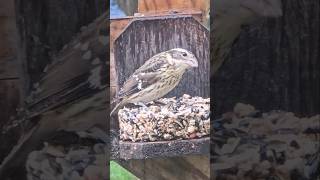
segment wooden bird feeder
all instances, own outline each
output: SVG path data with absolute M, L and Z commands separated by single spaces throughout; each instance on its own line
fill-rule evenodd
M 198 60 L 199 64 L 198 68 L 184 74 L 183 78 L 177 87 L 165 97 L 180 97 L 184 94 L 188 94 L 192 96 L 200 96 L 206 98 L 210 97 L 210 90 L 209 59 L 210 55 L 209 44 L 209 30 L 201 24 L 202 17 L 203 13 L 200 8 L 190 8 L 190 4 L 178 4 L 174 5 L 176 1 L 172 1 L 171 7 L 162 7 L 157 10 L 157 4 L 147 6 L 151 1 L 144 0 L 138 3 L 138 8 L 140 12 L 134 16 L 111 20 L 110 29 L 111 34 L 110 39 L 111 43 L 110 47 L 111 57 L 111 87 L 111 97 L 117 92 L 128 77 L 149 58 L 158 53 L 174 48 L 183 48 L 193 52 Z M 197 139 L 148 142 L 138 142 L 118 141 L 118 147 L 113 147 L 117 152 L 112 152 L 112 159 L 131 159 L 133 160 L 120 163 L 140 177 L 144 177 L 149 173 L 139 174 L 134 167 L 138 160 L 145 161 L 150 158 L 161 159 L 169 157 L 168 162 L 178 157 L 183 159 L 183 161 L 189 159 L 185 156 L 195 155 L 199 157 L 199 163 L 203 163 L 207 165 L 207 169 L 203 168 L 200 172 L 202 179 L 208 178 L 210 137 L 205 137 Z M 111 119 L 111 129 L 118 131 L 118 122 L 117 117 Z M 150 165 L 154 163 L 153 160 L 148 160 Z
M 190 15 L 166 15 L 168 16 L 152 17 L 134 18 L 119 37 L 115 40 L 114 47 L 115 68 L 117 77 L 117 90 L 124 83 L 127 78 L 149 58 L 158 53 L 174 48 L 184 48 L 194 53 L 199 62 L 199 67 L 193 71 L 184 74 L 184 76 L 179 85 L 171 92 L 166 97 L 170 97 L 174 96 L 179 97 L 185 94 L 189 94 L 193 96 L 210 97 L 209 86 L 209 31 Z M 132 153 L 133 150 L 138 151 L 144 149 L 154 149 L 154 151 L 145 151 L 144 157 L 157 157 L 153 152 L 160 155 L 161 154 L 155 152 L 157 148 L 153 148 L 155 145 L 161 149 L 168 149 L 164 146 L 158 144 L 161 142 L 153 143 L 134 143 L 120 142 L 120 158 L 140 158 L 144 155 L 136 155 L 142 152 L 136 152 Z M 197 144 L 207 146 L 208 148 L 199 147 L 197 151 L 191 150 L 180 153 L 200 153 L 200 149 L 205 153 L 209 153 L 209 143 L 203 143 L 203 141 L 210 141 L 206 138 L 194 140 L 194 147 L 197 147 Z M 167 153 L 162 153 L 162 155 L 172 156 L 177 155 L 177 152 L 171 151 L 167 151 Z M 181 143 L 176 142 L 177 147 L 181 144 Z M 168 142 L 165 141 L 161 143 L 167 144 Z M 133 154 L 132 156 L 128 157 L 128 154 Z

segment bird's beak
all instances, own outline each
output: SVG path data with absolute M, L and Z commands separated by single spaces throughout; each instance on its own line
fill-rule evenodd
M 192 62 L 191 61 L 190 66 L 194 68 L 194 67 L 198 67 L 198 61 L 196 60 Z

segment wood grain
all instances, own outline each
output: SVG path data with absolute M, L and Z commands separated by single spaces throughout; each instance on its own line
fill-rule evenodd
M 203 155 L 193 155 L 191 156 L 186 156 L 166 158 L 160 158 L 152 159 L 140 160 L 120 161 L 120 164 L 130 171 L 142 180 L 150 180 L 148 179 L 157 180 L 179 180 L 183 179 L 184 180 L 210 180 L 210 167 L 209 156 Z
M 320 113 L 320 59 L 319 54 L 320 46 L 319 39 L 320 30 L 319 26 L 320 16 L 320 1 L 296 0 L 290 1 L 283 1 L 283 17 L 276 19 L 265 19 L 245 28 L 237 42 L 233 45 L 231 56 L 219 70 L 213 80 L 214 84 L 212 91 L 216 94 L 215 99 L 215 110 L 214 114 L 219 115 L 225 112 L 230 111 L 237 102 L 252 104 L 258 109 L 265 111 L 275 110 L 279 109 L 295 113 L 300 116 L 310 116 Z
M 206 0 L 158 0 L 159 1 L 153 0 L 141 0 L 139 1 L 138 2 L 138 12 L 142 13 L 147 12 L 160 12 L 170 10 L 197 10 L 206 11 L 209 7 L 210 1 Z
M 1 38 L 0 45 L 0 79 L 13 78 L 15 78 L 19 76 L 18 74 L 18 70 L 17 65 L 18 67 L 17 56 L 17 39 L 16 24 L 15 17 L 5 16 L 0 16 L 0 40 Z M 11 10 L 14 11 L 14 9 Z M 1 13 L 1 8 L 0 11 Z
M 0 80 L 0 107 L 1 111 L 0 116 L 0 127 L 1 127 L 12 118 L 15 116 L 17 107 L 18 107 L 20 103 L 19 90 L 19 80 Z

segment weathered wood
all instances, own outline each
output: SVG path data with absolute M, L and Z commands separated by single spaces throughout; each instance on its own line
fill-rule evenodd
M 203 155 L 193 155 L 191 156 L 187 156 L 164 158 L 158 158 L 152 159 L 138 160 L 120 161 L 119 163 L 127 169 L 128 169 L 139 178 L 142 180 L 150 180 L 148 179 L 157 180 L 182 180 L 180 179 L 189 180 L 206 180 L 210 179 L 210 163 L 209 156 Z
M 115 47 L 115 58 L 118 86 L 121 86 L 130 75 L 147 60 L 156 54 L 169 49 L 178 47 L 187 49 L 194 53 L 199 62 L 199 67 L 186 73 L 178 86 L 171 92 L 166 97 L 180 96 L 186 93 L 195 96 L 209 97 L 210 93 L 209 72 L 209 34 L 208 30 L 193 18 L 190 16 L 166 16 L 164 17 L 142 18 L 138 18 L 131 22 L 124 32 L 115 40 L 114 49 Z
M 215 105 L 214 114 L 217 115 L 232 110 L 235 103 L 240 102 L 251 104 L 263 111 L 267 111 L 275 109 L 290 111 L 302 116 L 308 116 L 320 113 L 320 75 L 319 38 L 320 30 L 319 26 L 320 16 L 320 1 L 297 0 L 283 1 L 283 17 L 276 19 L 268 19 L 245 28 L 236 44 L 234 46 L 231 53 L 231 57 L 219 70 L 213 80 L 214 84 L 213 89 L 215 96 Z
M 17 109 L 20 105 L 20 82 L 17 78 L 16 80 L 0 80 L 0 127 L 1 131 L 0 142 L 1 142 L 0 147 L 0 163 L 8 152 L 9 153 L 13 144 L 17 141 L 20 135 L 20 133 L 16 130 L 20 128 L 17 128 L 5 134 L 1 134 L 4 127 L 8 124 L 12 124 L 11 121 L 14 120 L 17 113 Z
M 144 16 L 153 17 L 157 17 L 164 16 L 172 14 L 171 12 L 167 11 L 159 13 L 152 12 L 150 13 L 146 12 L 142 14 L 137 14 L 137 16 L 128 16 L 121 18 L 115 18 L 110 20 L 110 49 L 113 53 L 114 46 L 114 42 L 117 37 L 123 32 L 126 27 L 133 19 L 143 15 Z M 190 11 L 184 11 L 176 12 L 175 15 L 191 15 L 197 20 L 201 22 L 202 20 L 202 15 L 201 11 L 192 10 Z
M 185 154 L 198 154 L 202 155 L 207 154 L 209 157 L 209 146 L 210 140 L 209 136 L 204 138 L 197 139 L 181 140 L 163 141 L 151 142 L 127 142 L 121 141 L 119 142 L 120 150 L 120 158 L 125 159 L 139 159 L 154 158 L 156 157 L 161 158 L 167 157 L 182 156 Z
M 20 135 L 19 128 L 14 128 L 8 132 L 4 131 L 7 129 L 8 125 L 13 125 L 12 121 L 16 118 L 17 114 L 17 110 L 21 105 L 21 88 L 22 81 L 21 80 L 21 74 L 18 73 L 20 69 L 17 56 L 18 56 L 18 48 L 16 20 L 15 5 L 15 1 L 10 1 L 0 0 L 0 131 L 0 143 L 0 163 L 6 155 L 10 152 L 12 145 L 16 143 Z
M 0 17 L 2 16 L 11 17 L 15 17 L 14 4 L 15 4 L 14 1 L 9 1 L 1 0 L 0 3 Z
M 19 89 L 19 80 L 0 80 L 0 107 L 1 111 L 0 116 L 0 127 L 2 127 L 9 119 L 10 121 L 10 117 L 14 117 L 16 113 L 16 109 L 19 105 L 20 104 Z
M 0 8 L 0 39 L 1 39 L 0 44 L 0 79 L 18 78 L 19 75 L 17 65 L 18 67 L 17 56 L 17 36 L 16 21 L 14 11 L 14 4 L 9 3 L 9 5 L 3 5 L 8 9 Z M 1 1 L 0 2 L 0 7 L 5 2 Z M 2 17 L 1 15 L 2 13 L 3 15 Z
M 207 11 L 208 8 L 209 10 L 210 1 L 206 0 L 160 0 L 156 1 L 152 0 L 139 0 L 138 3 L 138 12 L 142 13 L 149 12 L 159 12 L 171 10 L 179 11 L 180 10 L 188 10 L 188 11 L 192 10 L 196 10 Z
M 114 66 L 115 68 L 115 64 L 113 52 L 110 51 L 110 95 L 111 99 L 113 97 L 115 97 L 117 90 L 118 92 L 117 87 L 118 87 L 117 85 L 116 76 L 116 72 Z
M 111 19 L 110 22 L 110 52 L 113 52 L 113 49 L 114 41 L 121 33 L 129 23 L 132 20 L 133 16 L 124 18 Z

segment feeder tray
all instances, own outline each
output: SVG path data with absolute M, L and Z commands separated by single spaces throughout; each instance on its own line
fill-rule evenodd
M 120 159 L 141 159 L 161 157 L 170 157 L 188 155 L 192 154 L 195 155 L 200 155 L 209 154 L 210 146 L 210 137 L 199 138 L 201 139 L 179 140 L 166 141 L 148 142 L 127 142 L 121 141 L 119 142 L 120 150 Z
M 120 140 L 119 144 L 120 148 L 120 158 L 129 159 L 141 159 L 160 156 L 172 156 L 184 154 L 200 154 L 209 153 L 210 115 L 210 98 L 192 97 L 189 95 L 185 94 L 179 98 L 176 97 L 159 99 L 158 102 L 153 102 L 144 107 L 140 107 L 124 108 L 120 110 L 118 114 L 120 133 Z

